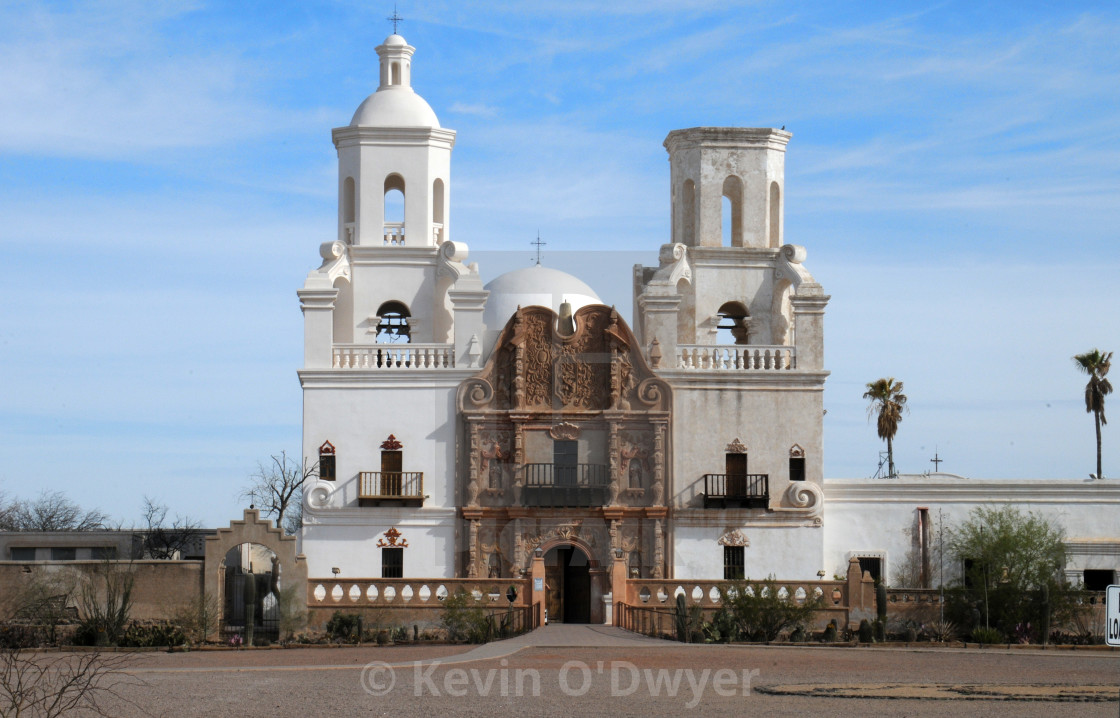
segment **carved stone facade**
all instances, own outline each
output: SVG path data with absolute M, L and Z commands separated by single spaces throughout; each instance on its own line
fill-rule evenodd
M 613 548 L 643 556 L 640 571 L 651 576 L 666 573 L 664 536 L 653 528 L 667 513 L 665 485 L 669 478 L 671 388 L 649 368 L 625 322 L 609 306 L 589 305 L 575 312 L 573 333 L 560 333 L 557 313 L 540 305 L 519 309 L 501 333 L 484 368 L 460 386 L 457 403 L 460 431 L 461 514 L 471 528 L 463 532 L 460 553 L 464 573 L 472 578 L 485 566 L 503 576 L 516 576 L 529 568 L 535 548 L 551 545 L 577 545 L 595 565 L 610 566 Z M 571 452 L 566 461 L 559 451 Z

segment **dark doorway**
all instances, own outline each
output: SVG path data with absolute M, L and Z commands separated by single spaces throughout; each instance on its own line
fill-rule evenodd
M 743 453 L 727 453 L 725 461 L 726 479 L 726 497 L 741 498 L 747 496 L 747 455 Z
M 569 623 L 590 623 L 591 586 L 588 557 L 578 548 L 569 546 L 553 548 L 545 555 L 546 583 L 546 605 L 549 621 Z

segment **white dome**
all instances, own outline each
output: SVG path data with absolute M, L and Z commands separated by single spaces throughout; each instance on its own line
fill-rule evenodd
M 539 265 L 511 271 L 497 277 L 483 287 L 490 292 L 483 315 L 484 323 L 489 330 L 501 330 L 519 307 L 538 306 L 549 307 L 558 314 L 561 302 L 568 301 L 571 305 L 573 314 L 581 307 L 602 302 L 596 293 L 584 282 L 571 274 Z
M 375 127 L 425 127 L 440 128 L 438 118 L 428 103 L 408 86 L 394 86 L 376 91 L 365 99 L 357 109 L 350 124 L 352 126 Z

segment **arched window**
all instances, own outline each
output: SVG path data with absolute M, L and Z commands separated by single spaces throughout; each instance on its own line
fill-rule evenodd
M 681 241 L 688 246 L 695 246 L 695 187 L 694 182 L 690 179 L 686 179 L 683 184 L 681 201 L 682 205 L 682 230 Z
M 345 277 L 340 276 L 334 281 L 333 285 L 338 291 L 332 315 L 333 333 L 333 343 L 338 344 L 347 344 L 353 341 L 354 326 L 353 319 L 353 300 L 350 281 Z
M 399 62 L 393 62 L 391 65 L 391 85 L 401 85 L 401 71 Z
M 405 243 L 404 223 L 405 217 L 405 183 L 402 176 L 394 173 L 386 177 L 384 184 L 384 244 L 402 245 Z
M 770 186 L 769 201 L 769 247 L 776 248 L 781 245 L 781 214 L 780 189 L 777 182 L 771 182 Z
M 408 308 L 402 303 L 397 301 L 387 301 L 380 306 L 377 313 L 378 320 L 376 339 L 376 343 L 410 343 L 410 328 L 408 322 L 410 315 Z
M 718 310 L 719 321 L 717 327 L 717 344 L 728 344 L 745 345 L 749 343 L 748 325 L 749 314 L 745 306 L 740 302 L 732 302 L 724 303 Z
M 445 222 L 444 213 L 444 183 L 442 179 L 436 178 L 433 183 L 432 200 L 433 204 L 432 211 L 434 240 L 436 244 L 442 243 L 444 236 L 444 226 Z
M 381 445 L 381 477 L 380 496 L 401 496 L 403 487 L 402 476 L 403 458 L 402 445 L 392 433 Z
M 723 223 L 726 228 L 724 238 L 726 246 L 744 247 L 742 220 L 742 208 L 743 186 L 739 176 L 729 175 L 723 182 L 722 193 L 724 200 L 724 211 L 728 216 L 723 217 Z

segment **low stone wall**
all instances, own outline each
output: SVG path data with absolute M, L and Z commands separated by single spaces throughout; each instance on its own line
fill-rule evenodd
M 133 581 L 131 618 L 138 620 L 160 620 L 170 618 L 177 606 L 187 603 L 201 594 L 203 583 L 203 561 L 138 560 L 134 561 L 71 561 L 25 562 L 0 561 L 0 604 L 5 614 L 11 615 L 25 589 L 38 579 L 50 579 L 79 586 L 85 584 L 98 592 L 99 600 L 104 594 L 104 581 L 100 577 L 106 570 L 132 573 Z M 75 590 L 66 604 L 76 615 L 80 604 L 80 590 Z

